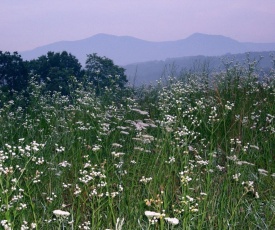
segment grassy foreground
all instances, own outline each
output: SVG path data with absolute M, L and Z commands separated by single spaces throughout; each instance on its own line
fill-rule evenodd
M 170 79 L 168 85 L 140 89 L 135 92 L 129 90 L 106 93 L 100 97 L 96 97 L 92 90 L 86 91 L 79 88 L 71 99 L 57 94 L 50 96 L 41 94 L 38 86 L 33 83 L 32 99 L 27 110 L 17 106 L 22 97 L 4 104 L 0 111 L 0 229 L 174 229 L 275 229 L 275 75 L 273 71 L 259 81 L 257 75 L 249 68 L 235 66 L 222 73 L 212 74 L 211 79 L 205 74 L 185 74 L 181 80 Z

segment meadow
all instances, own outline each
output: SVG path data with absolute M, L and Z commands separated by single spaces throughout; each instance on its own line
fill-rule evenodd
M 26 108 L 20 107 L 22 96 L 18 95 L 15 99 L 4 103 L 1 97 L 0 123 L 0 229 L 111 229 L 115 230 L 144 229 L 271 229 L 275 227 L 275 70 L 261 75 L 255 69 L 255 61 L 244 65 L 231 64 L 225 71 L 209 74 L 205 72 L 198 73 L 186 72 L 179 78 L 175 79 L 171 77 L 165 84 L 160 82 L 154 86 L 145 86 L 137 89 L 129 88 L 118 90 L 105 89 L 99 97 L 92 88 L 79 86 L 69 98 L 58 93 L 51 95 L 41 93 L 40 87 L 34 80 L 30 86 L 31 98 Z

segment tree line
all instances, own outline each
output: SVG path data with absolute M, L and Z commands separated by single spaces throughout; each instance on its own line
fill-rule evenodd
M 60 52 L 50 52 L 35 59 L 28 61 L 23 60 L 21 56 L 16 52 L 13 53 L 0 51 L 0 92 L 10 98 L 16 93 L 24 92 L 29 85 L 31 79 L 34 79 L 43 88 L 43 92 L 48 93 L 58 92 L 64 95 L 70 95 L 71 91 L 77 81 L 77 84 L 81 83 L 84 88 L 86 84 L 93 85 L 96 92 L 99 93 L 110 87 L 117 88 L 124 88 L 127 81 L 125 73 L 125 69 L 114 64 L 112 60 L 106 57 L 98 56 L 96 53 L 87 55 L 86 63 L 84 69 L 76 57 L 66 51 Z

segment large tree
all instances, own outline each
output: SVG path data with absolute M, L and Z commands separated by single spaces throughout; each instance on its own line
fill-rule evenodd
M 73 79 L 82 80 L 83 73 L 82 67 L 76 57 L 69 53 L 65 51 L 59 53 L 49 52 L 45 55 L 41 56 L 38 58 L 29 62 L 29 67 L 30 71 L 33 75 L 37 76 L 39 82 L 45 84 L 45 91 L 55 92 L 54 91 L 60 92 L 64 95 L 70 94 L 70 86 L 74 85 Z
M 127 79 L 125 73 L 125 69 L 114 64 L 112 60 L 106 57 L 101 57 L 99 56 L 95 53 L 87 55 L 86 66 L 86 74 L 88 78 L 89 79 L 87 80 L 92 82 L 96 88 L 98 92 L 105 89 L 105 87 L 112 88 L 123 88 L 127 82 Z
M 25 64 L 20 55 L 16 52 L 12 53 L 8 52 L 4 52 L 0 51 L 0 87 L 3 92 L 7 92 L 12 95 L 14 91 L 20 92 L 26 88 L 28 84 L 28 70 Z

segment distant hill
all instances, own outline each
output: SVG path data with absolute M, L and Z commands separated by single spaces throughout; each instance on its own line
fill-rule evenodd
M 74 41 L 62 41 L 39 47 L 29 51 L 21 52 L 20 53 L 24 60 L 30 60 L 45 54 L 49 51 L 60 52 L 64 50 L 71 53 L 76 56 L 83 66 L 85 65 L 86 55 L 89 54 L 96 53 L 101 56 L 105 56 L 113 60 L 116 65 L 126 65 L 131 63 L 151 61 L 155 60 L 158 61 L 173 57 L 196 56 L 196 55 L 213 56 L 223 55 L 227 53 L 236 54 L 251 51 L 266 51 L 275 50 L 275 43 L 259 43 L 239 42 L 233 39 L 219 35 L 209 35 L 196 33 L 186 38 L 175 41 L 155 42 L 147 41 L 128 36 L 118 36 L 103 34 L 99 34 L 82 40 Z
M 273 66 L 272 60 L 270 55 L 272 54 L 275 58 L 275 51 L 271 52 L 254 52 L 238 54 L 228 54 L 220 56 L 192 56 L 176 58 L 169 58 L 164 61 L 153 61 L 136 63 L 123 66 L 126 70 L 125 72 L 128 78 L 130 86 L 131 85 L 139 86 L 143 84 L 155 84 L 157 80 L 161 79 L 166 80 L 170 76 L 178 77 L 185 71 L 200 72 L 204 70 L 209 72 L 213 72 L 220 71 L 225 69 L 224 63 L 227 63 L 233 60 L 233 64 L 238 64 L 247 65 L 247 57 L 251 61 L 260 61 L 257 67 L 257 71 L 262 72 L 268 72 Z

